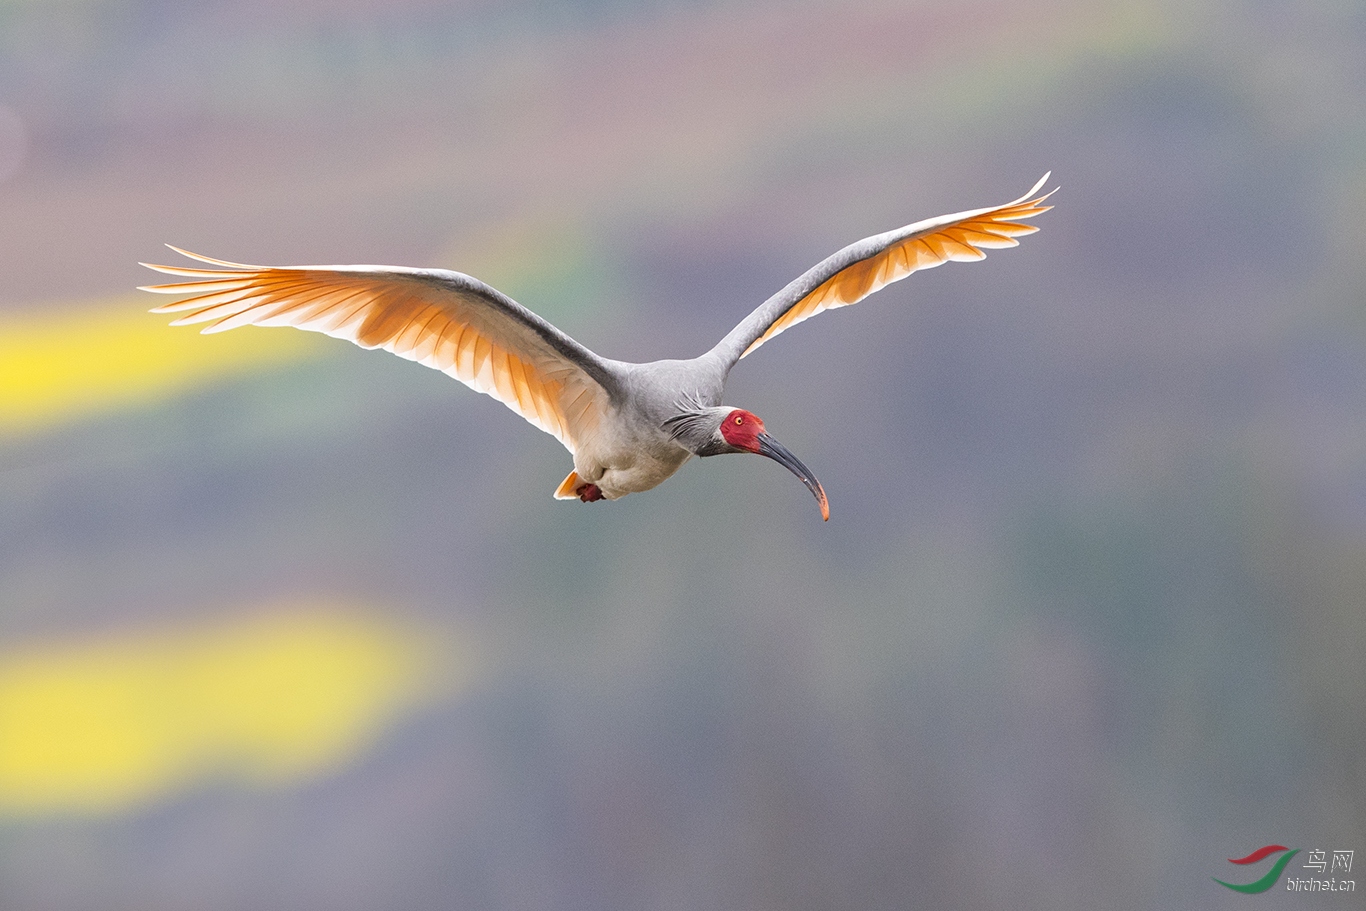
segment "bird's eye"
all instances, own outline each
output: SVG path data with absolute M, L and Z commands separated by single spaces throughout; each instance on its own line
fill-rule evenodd
M 739 425 L 743 424 L 743 417 L 736 416 L 735 420 L 735 424 Z

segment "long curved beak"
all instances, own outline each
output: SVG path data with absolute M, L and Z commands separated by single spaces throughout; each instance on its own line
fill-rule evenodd
M 829 509 L 827 497 L 822 487 L 811 472 L 797 457 L 770 435 L 765 432 L 757 435 L 758 453 L 774 460 L 786 467 L 802 481 L 817 499 L 824 520 L 829 521 Z

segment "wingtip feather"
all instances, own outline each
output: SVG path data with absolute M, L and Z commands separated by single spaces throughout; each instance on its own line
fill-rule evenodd
M 263 267 L 258 266 L 222 260 L 195 253 L 168 243 L 164 245 L 182 256 L 201 262 L 235 269 L 258 270 Z
M 1049 170 L 1035 183 L 1031 189 L 1014 201 L 1001 208 L 1007 208 L 1025 203 L 1037 203 L 1047 199 L 1049 196 L 1058 191 L 1056 187 L 1038 198 L 1034 198 L 1051 177 L 1051 170 Z

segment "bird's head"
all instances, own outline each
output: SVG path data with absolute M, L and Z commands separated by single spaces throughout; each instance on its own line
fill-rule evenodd
M 716 432 L 724 443 L 726 451 L 760 453 L 760 438 L 768 436 L 764 423 L 757 415 L 743 409 L 732 409 L 725 411 Z
M 764 423 L 758 416 L 746 410 L 721 407 L 707 409 L 692 416 L 686 431 L 678 436 L 694 436 L 693 452 L 702 457 L 726 453 L 754 453 L 773 459 L 786 467 L 802 481 L 817 499 L 824 521 L 829 519 L 828 502 L 823 488 L 810 471 L 793 453 L 767 433 Z

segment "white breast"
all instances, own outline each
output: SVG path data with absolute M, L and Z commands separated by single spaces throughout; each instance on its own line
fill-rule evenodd
M 575 470 L 581 479 L 595 483 L 607 500 L 616 499 L 627 494 L 649 490 L 673 475 L 692 455 L 689 451 L 661 436 L 650 440 L 618 440 L 616 445 L 601 445 L 607 441 L 596 439 L 576 453 Z

